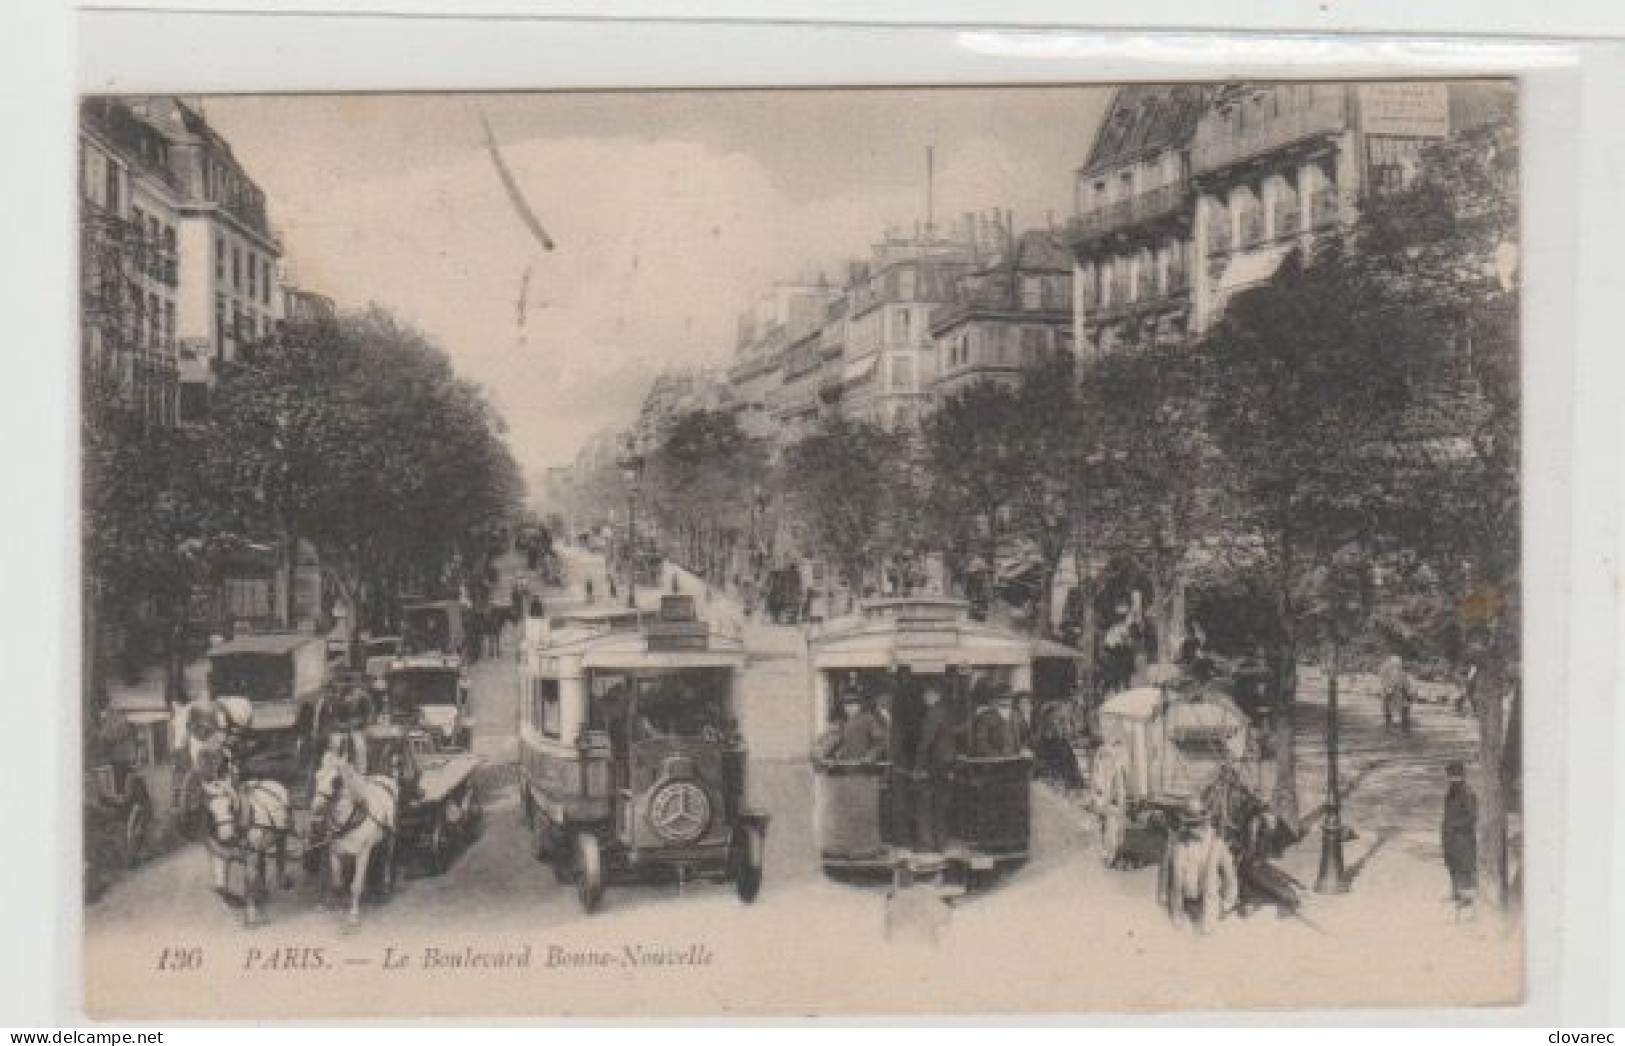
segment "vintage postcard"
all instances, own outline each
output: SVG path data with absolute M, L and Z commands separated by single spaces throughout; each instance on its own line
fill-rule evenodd
M 1489 79 L 470 94 L 89 95 L 77 106 L 82 350 L 84 1007 L 98 1019 L 644 1018 L 1514 1005 L 1524 998 L 1518 87 Z

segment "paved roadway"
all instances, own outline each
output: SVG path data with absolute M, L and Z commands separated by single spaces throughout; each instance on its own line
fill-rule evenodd
M 806 661 L 799 630 L 752 623 L 745 628 L 749 658 L 743 684 L 743 719 L 752 750 L 751 797 L 772 812 L 763 891 L 755 905 L 742 905 L 726 885 L 611 886 L 600 914 L 584 916 L 573 893 L 530 855 L 514 786 L 515 671 L 513 646 L 472 668 L 477 751 L 489 760 L 481 780 L 487 808 L 487 831 L 439 877 L 410 866 L 393 898 L 367 907 L 361 929 L 346 933 L 339 912 L 323 908 L 307 883 L 272 898 L 268 926 L 249 931 L 208 891 L 204 854 L 192 846 L 152 861 L 115 885 L 85 912 L 90 997 L 112 1013 L 169 1016 L 178 1013 L 272 1017 L 312 1008 L 323 1015 L 612 1014 L 642 1006 L 658 1013 L 809 1012 L 839 1006 L 894 1011 L 1038 1008 L 1246 1004 L 1273 1001 L 1306 963 L 1331 961 L 1326 941 L 1301 925 L 1254 918 L 1227 932 L 1227 947 L 1254 972 L 1244 987 L 1214 975 L 1212 942 L 1193 950 L 1173 934 L 1152 906 L 1153 871 L 1107 872 L 1095 856 L 1093 826 L 1077 805 L 1044 788 L 1034 789 L 1033 860 L 1008 880 L 950 909 L 913 891 L 901 902 L 890 901 L 885 883 L 831 882 L 819 870 L 812 832 Z M 698 943 L 710 950 L 705 977 L 686 980 L 618 967 L 613 974 L 548 965 L 549 958 L 641 947 L 682 950 Z M 1362 999 L 1403 999 L 1428 984 L 1470 994 L 1487 984 L 1483 970 L 1454 971 L 1435 948 L 1405 955 L 1430 955 L 1424 972 L 1403 961 L 1382 963 L 1383 975 L 1358 981 Z M 421 966 L 425 947 L 509 951 L 532 948 L 526 973 L 451 971 L 456 987 L 384 972 L 395 955 Z M 549 610 L 579 602 L 584 578 L 592 576 L 600 603 L 608 597 L 601 560 L 569 552 L 567 591 L 548 593 Z M 322 971 L 269 976 L 260 969 L 282 947 L 322 949 Z M 209 973 L 178 976 L 155 972 L 164 946 L 201 947 Z M 515 979 L 540 966 L 551 989 Z M 706 604 L 712 615 L 738 612 L 718 596 Z M 191 976 L 195 993 L 166 994 Z M 1345 926 L 1363 925 L 1351 908 Z

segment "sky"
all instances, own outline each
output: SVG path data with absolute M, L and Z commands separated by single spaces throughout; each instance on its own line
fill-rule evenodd
M 1109 92 L 1087 87 L 977 88 L 209 97 L 203 110 L 268 196 L 272 225 L 282 234 L 291 280 L 353 309 L 376 303 L 423 331 L 449 354 L 460 373 L 482 385 L 509 425 L 513 451 L 535 490 L 548 466 L 567 464 L 591 435 L 631 420 L 653 376 L 663 367 L 725 361 L 733 350 L 737 316 L 773 282 L 838 275 L 889 227 L 909 231 L 926 216 L 926 147 L 934 149 L 934 210 L 939 226 L 967 211 L 1012 210 L 1018 229 L 1063 222 L 1071 213 L 1072 172 L 1082 163 Z M 516 180 L 557 246 L 545 253 L 517 218 L 484 145 L 480 113 L 488 119 Z M 524 329 L 519 322 L 521 288 L 527 286 Z

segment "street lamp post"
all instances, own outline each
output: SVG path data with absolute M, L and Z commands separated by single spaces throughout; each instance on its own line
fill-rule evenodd
M 633 451 L 629 443 L 625 457 L 620 462 L 623 477 L 627 483 L 629 507 L 626 551 L 627 571 L 627 609 L 636 609 L 636 512 L 642 460 Z

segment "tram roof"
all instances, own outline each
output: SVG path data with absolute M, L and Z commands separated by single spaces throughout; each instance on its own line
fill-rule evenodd
M 325 640 L 316 635 L 304 633 L 252 633 L 240 635 L 213 645 L 207 652 L 210 657 L 240 654 L 259 654 L 282 655 L 313 643 L 325 644 Z
M 638 669 L 683 668 L 742 668 L 745 654 L 742 638 L 715 628 L 694 616 L 664 617 L 657 610 L 605 609 L 558 615 L 535 633 L 527 632 L 529 644 L 538 656 L 579 659 L 582 667 Z
M 858 614 L 829 621 L 809 642 L 812 659 L 815 668 L 854 668 L 932 665 L 1013 666 L 1026 665 L 1036 656 L 1077 656 L 1077 652 L 1058 644 L 1039 645 L 1042 641 L 970 619 L 965 601 L 942 598 L 877 599 L 863 604 Z

